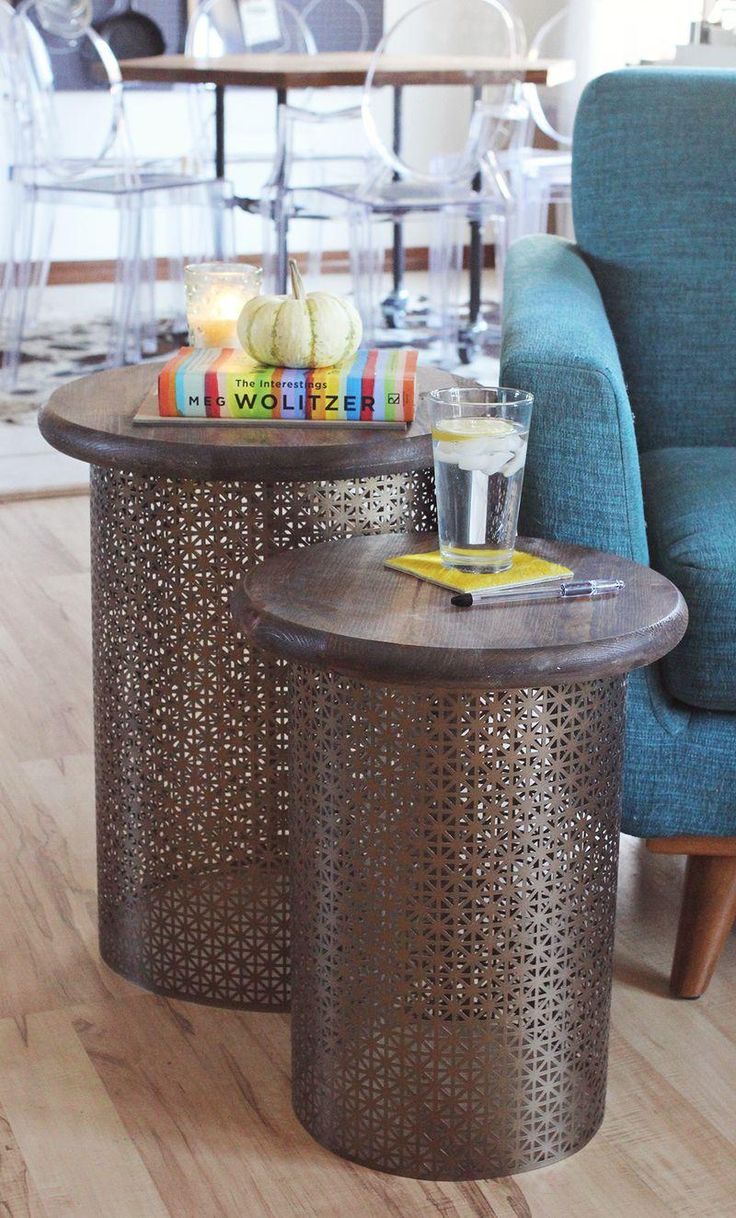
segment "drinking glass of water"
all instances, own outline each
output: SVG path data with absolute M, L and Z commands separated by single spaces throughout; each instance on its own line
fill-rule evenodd
M 443 565 L 465 572 L 490 573 L 506 570 L 511 566 L 515 541 L 533 399 L 529 392 L 499 387 L 454 388 L 431 391 L 430 402 L 440 549 Z

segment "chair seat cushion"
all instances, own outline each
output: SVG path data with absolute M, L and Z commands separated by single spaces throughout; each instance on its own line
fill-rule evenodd
M 655 450 L 641 454 L 642 477 L 652 565 L 678 585 L 689 607 L 689 626 L 683 641 L 661 662 L 665 683 L 673 696 L 692 706 L 713 710 L 736 711 L 736 447 L 680 447 Z

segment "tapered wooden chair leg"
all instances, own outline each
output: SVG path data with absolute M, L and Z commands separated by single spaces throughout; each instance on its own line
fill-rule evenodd
M 688 857 L 684 892 L 670 982 L 671 991 L 678 997 L 693 998 L 701 996 L 708 986 L 723 948 L 736 918 L 736 856 L 692 855 Z

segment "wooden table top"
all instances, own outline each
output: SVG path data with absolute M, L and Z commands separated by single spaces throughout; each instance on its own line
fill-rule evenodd
M 428 467 L 432 464 L 430 429 L 421 398 L 433 388 L 472 382 L 434 368 L 419 367 L 417 385 L 420 398 L 415 422 L 406 430 L 358 429 L 310 425 L 282 427 L 212 423 L 132 424 L 132 420 L 155 381 L 163 363 L 159 362 L 88 375 L 57 389 L 41 412 L 38 426 L 51 446 L 89 463 L 144 473 L 213 480 L 280 481 L 364 477 Z
M 373 57 L 372 52 L 320 52 L 315 54 L 271 53 L 248 53 L 205 59 L 179 54 L 124 60 L 120 65 L 124 81 L 167 83 L 212 83 L 225 86 L 272 88 L 276 89 L 362 86 Z M 398 85 L 435 84 L 498 84 L 517 79 L 540 85 L 556 85 L 571 80 L 576 72 L 571 60 L 530 60 L 485 56 L 397 55 L 385 57 L 385 69 L 375 79 L 377 84 Z
M 684 634 L 688 613 L 681 594 L 666 578 L 629 560 L 576 546 L 521 538 L 518 547 L 571 568 L 577 578 L 620 578 L 627 586 L 616 597 L 500 607 L 484 605 L 462 610 L 451 605 L 449 591 L 382 566 L 388 556 L 437 549 L 436 536 L 414 537 L 404 535 L 349 539 L 281 553 L 256 569 L 232 594 L 236 622 L 257 646 L 276 655 L 353 676 L 396 684 L 497 689 L 547 685 L 617 675 L 648 664 L 670 651 Z

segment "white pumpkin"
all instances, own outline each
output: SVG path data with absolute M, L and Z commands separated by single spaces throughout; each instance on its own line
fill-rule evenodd
M 362 322 L 355 308 L 346 299 L 324 292 L 305 293 L 302 278 L 294 260 L 289 260 L 293 296 L 258 296 L 246 302 L 238 320 L 238 334 L 243 349 L 260 364 L 278 367 L 306 368 L 331 366 L 350 359 L 358 349 L 362 335 Z

